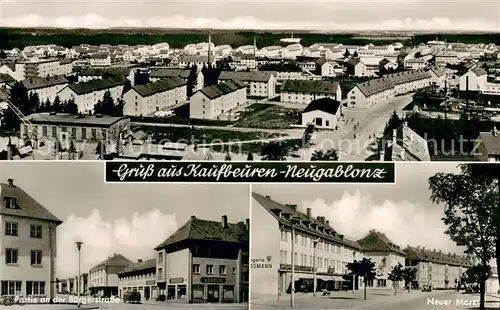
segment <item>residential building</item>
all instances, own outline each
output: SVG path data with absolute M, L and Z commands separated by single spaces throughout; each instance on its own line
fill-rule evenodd
M 475 141 L 476 149 L 476 155 L 475 153 L 476 160 L 484 162 L 495 162 L 500 161 L 500 136 L 498 131 L 495 126 L 492 131 L 488 132 L 481 132 L 478 137 Z
M 411 59 L 404 62 L 406 68 L 414 70 L 425 69 L 428 63 L 425 59 L 421 58 L 416 58 L 418 59 Z
M 248 72 L 239 72 L 223 71 L 219 77 L 219 81 L 225 81 L 234 79 L 243 82 L 247 87 L 247 97 L 266 98 L 275 98 L 276 79 L 272 72 L 262 72 L 258 71 Z
M 472 93 L 477 93 L 482 91 L 487 81 L 487 73 L 484 69 L 480 68 L 475 68 L 477 69 L 472 69 L 467 72 L 459 78 L 459 90 L 462 92 L 468 91 Z
M 126 291 L 134 291 L 140 293 L 142 302 L 149 301 L 155 301 L 158 296 L 158 292 L 156 280 L 156 259 L 144 260 L 140 259 L 126 267 L 118 273 L 118 295 L 121 299 Z
M 325 77 L 334 77 L 337 75 L 335 69 L 335 67 L 339 65 L 324 58 L 320 58 L 315 62 L 316 66 L 316 71 L 320 76 Z
M 89 270 L 89 286 L 90 294 L 103 297 L 118 296 L 119 276 L 120 271 L 129 266 L 133 262 L 119 254 L 116 253 L 100 263 Z
M 156 112 L 171 109 L 186 101 L 186 87 L 187 83 L 179 77 L 174 77 L 174 78 L 162 80 L 141 85 L 135 85 L 122 96 L 125 103 L 123 111 L 124 115 L 137 116 L 144 116 L 153 114 Z
M 167 300 L 181 301 L 191 303 L 235 303 L 248 302 L 249 298 L 249 229 L 250 221 L 229 224 L 227 216 L 223 215 L 220 222 L 200 219 L 193 216 L 180 228 L 163 242 L 155 248 L 157 252 L 157 280 L 160 293 L 166 295 Z
M 201 56 L 195 55 L 197 56 L 187 55 L 183 55 L 178 57 L 177 64 L 178 68 L 180 68 L 184 69 L 188 67 L 197 66 L 198 68 L 202 68 L 208 64 L 213 65 L 215 64 L 215 57 Z M 210 64 L 209 61 L 209 57 L 210 59 Z
M 350 58 L 346 63 L 346 73 L 349 75 L 355 76 L 357 77 L 372 76 L 372 74 L 368 72 L 367 67 L 365 64 L 358 59 L 354 58 Z
M 57 75 L 68 75 L 73 73 L 73 60 L 66 58 L 59 60 L 59 65 Z
M 79 69 L 77 73 L 78 79 L 78 83 L 87 82 L 91 80 L 100 79 L 105 79 L 111 77 L 118 77 L 129 78 L 132 82 L 133 76 L 133 71 L 129 68 L 87 68 L 83 69 Z
M 251 69 L 249 70 L 253 70 L 257 68 L 257 63 L 256 59 L 254 55 L 248 55 L 244 54 L 241 56 L 233 58 L 233 60 L 235 67 L 236 71 L 241 71 Z
M 22 71 L 22 79 L 52 76 L 57 75 L 61 75 L 60 68 L 60 62 L 58 58 L 52 59 L 42 59 L 32 58 L 31 60 L 16 63 L 16 71 Z
M 380 156 L 381 161 L 422 161 L 426 162 L 431 161 L 431 156 L 427 140 L 423 138 L 410 128 L 406 122 L 405 122 L 397 128 L 393 129 L 392 137 L 390 141 L 383 141 Z
M 99 54 L 99 53 L 91 56 L 90 61 L 90 66 L 95 67 L 110 67 L 112 62 L 111 56 L 108 54 Z
M 0 268 L 1 280 L 1 297 L 12 296 L 22 296 L 53 299 L 57 294 L 56 281 L 57 233 L 57 228 L 62 222 L 35 199 L 15 184 L 13 179 L 8 179 L 6 183 L 0 183 L 0 197 L 2 204 L 0 211 L 0 223 L 2 235 L 2 249 L 1 260 L 2 264 Z
M 94 107 L 97 102 L 103 98 L 105 94 L 108 90 L 115 102 L 122 98 L 122 95 L 125 79 L 121 77 L 114 77 L 103 79 L 91 80 L 87 82 L 69 84 L 58 93 L 59 98 L 63 101 L 73 99 L 77 106 L 80 113 L 91 114 L 94 112 Z
M 16 64 L 14 63 L 8 63 L 0 65 L 0 74 L 5 74 L 9 75 L 15 79 L 16 81 L 20 81 L 24 79 L 24 73 L 21 66 L 16 66 Z
M 242 82 L 238 80 L 225 80 L 224 82 L 204 88 L 198 91 L 191 96 L 189 105 L 190 113 L 190 118 L 205 119 L 215 119 L 225 113 L 230 113 L 235 108 L 247 102 L 247 86 Z
M 80 281 L 80 294 L 82 295 L 86 295 L 89 293 L 88 288 L 88 273 L 83 273 L 80 275 L 80 279 L 79 281 L 78 276 L 73 277 L 65 279 L 60 279 L 58 282 L 58 291 L 59 293 L 63 293 L 78 294 L 78 282 Z
M 443 67 L 432 67 L 428 70 L 431 75 L 431 81 L 432 85 L 442 88 L 446 87 L 446 69 Z
M 314 271 L 316 268 L 316 287 L 319 291 L 324 288 L 330 290 L 339 289 L 342 285 L 356 289 L 362 288 L 362 279 L 348 276 L 347 264 L 355 260 L 361 260 L 363 256 L 363 248 L 357 242 L 350 240 L 331 226 L 328 220 L 321 216 L 313 217 L 311 209 L 307 209 L 305 213 L 300 212 L 295 205 L 276 202 L 269 196 L 263 196 L 257 193 L 252 193 L 252 236 L 251 240 L 252 256 L 252 271 L 251 275 L 252 289 L 252 298 L 269 298 L 278 294 L 289 293 L 292 281 L 291 270 L 292 258 L 295 272 L 294 279 L 296 292 L 306 291 L 310 292 L 314 285 Z M 294 245 L 294 253 L 292 253 L 292 241 Z
M 496 99 L 500 97 L 500 83 L 496 82 L 497 83 L 487 82 L 486 82 L 483 87 L 483 88 L 481 92 L 484 96 L 485 94 L 485 98 L 492 97 Z
M 52 140 L 57 139 L 62 142 L 67 142 L 71 139 L 79 141 L 87 140 L 96 141 L 104 140 L 116 141 L 123 138 L 124 140 L 130 129 L 130 118 L 125 116 L 121 117 L 101 116 L 87 116 L 56 113 L 35 113 L 26 117 L 30 124 L 23 124 L 20 131 L 21 137 L 27 137 L 35 141 L 41 141 L 45 139 Z M 32 144 L 37 146 L 37 143 Z
M 364 238 L 357 241 L 364 249 L 364 256 L 372 261 L 375 265 L 376 279 L 371 280 L 367 280 L 366 286 L 370 288 L 393 289 L 397 284 L 399 289 L 403 288 L 403 283 L 394 283 L 388 279 L 388 275 L 394 267 L 400 264 L 405 267 L 406 253 L 402 250 L 400 246 L 395 244 L 387 238 L 385 234 L 379 231 L 371 230 Z
M 408 246 L 403 250 L 406 254 L 406 267 L 416 269 L 416 278 L 412 284 L 415 289 L 420 289 L 424 286 L 429 286 L 435 289 L 456 289 L 458 285 L 461 275 L 467 271 L 472 265 L 467 257 L 455 254 L 447 253 L 435 249 L 431 250 L 424 247 L 417 246 L 417 247 Z
M 397 69 L 398 65 L 395 63 L 391 61 L 386 58 L 383 58 L 379 63 L 379 71 L 385 72 Z
M 59 92 L 69 84 L 68 80 L 62 76 L 46 76 L 48 77 L 29 78 L 21 82 L 30 94 L 36 93 L 39 99 L 40 103 L 44 104 L 48 100 L 52 103 L 57 96 Z
M 306 126 L 309 124 L 313 124 L 317 127 L 322 128 L 322 127 L 327 128 L 334 129 L 338 127 L 338 121 L 341 115 L 341 109 L 342 105 L 341 102 L 326 97 L 314 100 L 302 111 L 301 116 L 301 125 Z
M 384 75 L 383 77 L 358 84 L 350 90 L 347 96 L 348 105 L 350 106 L 362 108 L 371 108 L 378 102 L 392 99 L 397 95 L 408 93 L 431 85 L 431 74 L 424 70 L 411 70 Z
M 442 50 L 442 51 L 437 52 L 435 56 L 435 61 L 436 65 L 456 64 L 459 63 L 458 53 L 455 51 Z
M 151 68 L 149 72 L 149 77 L 152 82 L 154 82 L 165 79 L 169 79 L 173 78 L 178 77 L 182 79 L 187 82 L 189 77 L 191 73 L 190 69 L 163 68 L 162 68 Z M 198 67 L 196 74 L 196 82 L 194 85 L 193 92 L 200 90 L 204 85 L 204 76 L 201 71 L 202 68 Z
M 286 102 L 307 104 L 314 100 L 322 98 L 328 98 L 339 101 L 342 100 L 342 95 L 341 88 L 338 82 L 318 80 L 287 80 L 282 84 L 280 94 L 280 102 Z

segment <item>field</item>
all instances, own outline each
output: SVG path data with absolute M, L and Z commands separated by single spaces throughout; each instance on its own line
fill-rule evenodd
M 290 109 L 271 104 L 261 104 L 257 103 L 250 106 L 241 114 L 239 119 L 233 125 L 237 127 L 250 128 L 277 129 L 285 129 L 289 128 L 291 124 L 295 124 L 298 122 L 300 114 L 298 110 Z
M 29 45 L 35 45 L 54 44 L 67 47 L 83 44 L 89 44 L 93 45 L 106 44 L 116 45 L 121 44 L 135 45 L 144 44 L 154 44 L 166 41 L 172 48 L 181 48 L 190 43 L 206 42 L 209 30 L 166 29 L 148 29 L 144 28 L 128 29 L 103 29 L 99 30 L 81 29 L 32 29 L 10 28 L 0 28 L 0 49 L 11 49 L 15 47 L 22 48 Z M 412 39 L 404 41 L 397 37 L 380 40 L 380 37 L 360 37 L 356 34 L 340 33 L 320 33 L 293 31 L 296 35 L 301 37 L 303 45 L 308 46 L 314 43 L 341 43 L 347 45 L 365 45 L 370 43 L 380 45 L 401 41 L 408 45 L 415 45 L 432 40 L 438 35 L 440 39 L 448 42 L 477 43 L 494 43 L 500 46 L 500 34 L 415 34 Z M 280 42 L 281 38 L 290 36 L 291 31 L 253 31 L 231 30 L 210 30 L 212 34 L 212 41 L 217 45 L 228 44 L 234 47 L 253 44 L 254 37 L 256 38 L 258 47 L 288 44 Z

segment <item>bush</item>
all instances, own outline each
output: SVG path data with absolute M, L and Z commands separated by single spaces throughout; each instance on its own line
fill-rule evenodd
M 173 116 L 168 118 L 160 117 L 139 117 L 133 116 L 131 118 L 131 122 L 153 123 L 172 124 L 188 125 L 201 126 L 227 126 L 232 124 L 232 121 L 222 120 L 218 120 L 196 119 L 192 119 L 186 118 L 179 116 Z

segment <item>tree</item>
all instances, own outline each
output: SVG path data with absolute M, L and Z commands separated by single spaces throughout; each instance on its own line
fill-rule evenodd
M 352 262 L 347 264 L 346 267 L 348 269 L 351 276 L 359 277 L 363 277 L 364 289 L 364 301 L 367 297 L 366 289 L 368 281 L 373 281 L 376 275 L 375 268 L 375 263 L 371 261 L 372 260 L 368 258 L 364 258 L 359 261 L 355 260 Z
M 498 214 L 498 192 L 489 190 L 491 185 L 488 178 L 484 177 L 473 172 L 473 168 L 468 165 L 461 165 L 461 173 L 438 173 L 429 179 L 429 186 L 431 190 L 431 201 L 445 204 L 445 214 L 443 221 L 447 227 L 446 234 L 459 246 L 465 247 L 465 253 L 476 257 L 482 267 L 479 277 L 480 310 L 485 309 L 485 294 L 488 262 L 495 256 L 496 238 L 495 234 L 498 224 L 496 223 Z
M 8 57 L 7 56 L 6 53 L 2 50 L 0 50 L 0 59 L 4 59 Z
M 309 124 L 304 131 L 303 138 L 303 145 L 306 146 L 310 141 L 315 130 L 315 126 L 313 124 Z
M 73 115 L 78 113 L 78 107 L 76 104 L 74 99 L 72 98 L 71 97 L 63 106 L 63 111 L 64 113 L 68 113 Z
M 408 267 L 404 269 L 402 275 L 403 281 L 405 282 L 405 286 L 408 291 L 409 294 L 410 292 L 412 283 L 415 281 L 416 277 L 416 273 L 417 269 L 415 268 L 408 268 Z
M 393 286 L 394 290 L 394 294 L 396 297 L 398 287 L 400 282 L 403 280 L 403 276 L 404 268 L 402 264 L 400 263 L 399 263 L 393 267 L 391 271 L 388 275 L 388 280 L 392 281 Z
M 254 159 L 253 154 L 251 153 L 249 153 L 247 157 L 247 161 L 253 161 Z
M 123 116 L 123 113 L 125 104 L 124 100 L 120 98 L 121 99 L 118 99 L 114 107 L 114 111 L 113 115 L 116 116 Z
M 356 51 L 354 51 L 353 56 L 354 58 L 358 58 L 359 56 L 358 57 L 358 52 Z
M 278 142 L 271 142 L 263 145 L 261 151 L 261 156 L 263 160 L 274 161 L 284 161 L 288 155 L 289 153 L 289 148 L 285 146 Z
M 69 142 L 68 151 L 69 158 L 70 160 L 74 160 L 75 159 L 76 149 L 75 143 L 73 139 L 73 137 L 71 137 Z
M 187 96 L 188 98 L 191 97 L 197 85 L 197 80 L 198 70 L 196 65 L 193 65 L 190 69 L 190 73 L 187 79 Z
M 344 58 L 348 58 L 350 55 L 350 53 L 348 49 L 346 49 L 344 54 L 343 55 Z
M 62 106 L 61 101 L 59 97 L 60 96 L 56 96 L 53 103 L 52 102 L 51 109 L 52 111 L 58 113 L 62 111 Z
M 312 155 L 311 157 L 311 161 L 338 161 L 339 159 L 337 151 L 334 149 L 329 149 L 331 150 L 324 151 L 320 150 L 316 150 Z
M 131 88 L 132 90 L 132 84 L 130 80 L 129 79 L 125 79 L 124 85 L 123 88 L 122 94 L 124 94 L 130 90 Z
M 101 103 L 102 103 L 101 107 L 102 107 L 101 113 L 99 114 L 106 115 L 114 115 L 115 105 L 114 100 L 109 90 L 107 90 L 104 94 Z
M 103 105 L 101 100 L 99 100 L 94 106 L 94 115 L 102 114 L 103 109 Z
M 105 159 L 106 151 L 106 146 L 104 142 L 100 140 L 99 140 L 96 147 L 95 152 L 99 157 L 99 159 L 103 160 Z
M 397 128 L 403 124 L 403 120 L 399 117 L 396 111 L 395 110 L 389 119 L 384 129 L 384 135 L 392 134 L 393 130 Z

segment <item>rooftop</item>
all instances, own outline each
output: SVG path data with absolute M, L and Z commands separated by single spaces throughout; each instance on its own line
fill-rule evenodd
M 226 81 L 221 83 L 206 87 L 200 90 L 200 92 L 210 99 L 214 99 L 219 97 L 233 92 L 239 89 L 246 88 L 245 84 L 238 80 L 228 80 Z
M 22 83 L 27 90 L 31 90 L 43 88 L 50 87 L 63 84 L 68 84 L 68 80 L 63 76 L 47 76 L 49 77 L 30 78 L 23 80 Z
M 130 118 L 125 116 L 120 117 L 110 116 L 104 116 L 100 117 L 84 115 L 76 115 L 64 113 L 53 114 L 49 113 L 36 113 L 26 116 L 26 117 L 30 122 L 38 124 L 51 124 L 58 125 L 91 126 L 91 125 L 98 126 L 109 126 L 120 120 Z
M 402 256 L 406 256 L 406 253 L 397 245 L 387 238 L 385 234 L 372 229 L 368 234 L 368 235 L 358 241 L 359 244 L 364 247 L 365 250 L 369 252 L 392 252 L 398 254 Z
M 150 70 L 149 77 L 152 78 L 161 78 L 180 77 L 186 79 L 189 77 L 191 71 L 189 70 L 184 69 L 166 68 L 151 68 Z
M 67 86 L 72 90 L 78 95 L 81 95 L 92 92 L 112 88 L 118 86 L 123 85 L 126 79 L 122 77 L 109 77 L 111 78 L 100 79 L 96 79 L 85 82 L 71 84 Z
M 282 84 L 281 91 L 284 92 L 298 92 L 317 93 L 336 94 L 339 84 L 338 82 L 325 81 L 319 80 L 287 80 Z
M 137 93 L 143 97 L 151 96 L 155 94 L 164 92 L 178 87 L 184 86 L 188 83 L 179 77 L 175 77 L 167 79 L 161 80 L 155 82 L 149 83 L 141 85 L 137 85 L 132 87 Z
M 14 184 L 14 180 L 10 179 L 5 183 L 0 183 L 0 198 L 3 203 L 6 197 L 17 199 L 15 208 L 8 208 L 5 203 L 1 204 L 0 210 L 0 214 L 35 219 L 44 220 L 54 222 L 58 225 L 63 222 L 49 211 L 22 189 Z
M 229 80 L 234 79 L 246 82 L 263 82 L 267 83 L 271 77 L 272 73 L 273 72 L 265 71 L 255 71 L 249 72 L 241 71 L 237 72 L 229 71 L 222 71 L 219 77 L 219 80 Z
M 417 261 L 431 262 L 434 263 L 454 266 L 469 267 L 472 265 L 466 256 L 462 256 L 455 254 L 449 253 L 445 253 L 440 250 L 434 250 L 418 247 L 407 246 L 404 250 L 407 259 Z
M 124 275 L 130 273 L 137 273 L 135 272 L 151 269 L 155 269 L 156 271 L 156 259 L 148 259 L 150 260 L 140 261 L 136 262 L 129 265 L 119 272 L 119 275 Z
M 340 102 L 329 98 L 321 98 L 310 102 L 310 104 L 304 109 L 302 113 L 319 110 L 333 115 L 336 115 L 338 111 L 341 104 Z
M 124 268 L 132 264 L 132 261 L 131 261 L 122 255 L 120 254 L 116 254 L 116 253 L 111 256 L 97 265 L 90 269 L 91 272 L 96 269 L 103 267 L 112 267 L 110 266 L 117 267 L 122 267 Z

